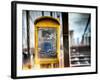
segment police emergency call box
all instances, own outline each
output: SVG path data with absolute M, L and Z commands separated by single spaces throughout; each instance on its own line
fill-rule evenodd
M 47 68 L 51 67 L 49 68 L 59 67 L 59 62 L 60 58 L 59 60 L 60 50 L 60 25 L 59 20 L 49 16 L 42 16 L 44 17 L 37 18 L 34 23 L 35 27 L 35 32 L 34 30 L 35 34 L 35 66 L 39 68 L 43 68 L 47 67 Z

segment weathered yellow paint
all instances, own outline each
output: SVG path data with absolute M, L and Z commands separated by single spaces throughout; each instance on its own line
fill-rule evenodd
M 60 60 L 59 62 L 60 58 L 59 59 L 60 54 L 60 25 L 59 20 L 52 17 L 44 16 L 45 17 L 41 17 L 35 20 L 34 25 L 35 23 L 35 64 L 36 68 L 40 68 L 40 65 L 43 64 L 51 64 L 52 68 L 54 63 L 55 63 L 59 64 Z M 40 59 L 38 56 L 38 28 L 56 28 L 57 39 L 56 43 L 57 42 L 56 46 L 57 44 L 57 49 L 56 54 L 57 52 L 57 58 L 46 58 Z M 58 66 L 61 67 L 63 66 Z
M 45 20 L 44 20 L 42 21 L 37 23 L 36 26 L 41 27 L 47 28 L 48 27 L 55 27 L 60 26 L 58 24 L 52 21 L 47 20 L 49 21 Z
M 57 63 L 58 61 L 58 59 L 56 58 L 49 58 L 51 59 L 46 58 L 44 59 L 39 59 L 40 64 L 43 63 L 52 63 L 50 62 L 54 63 Z

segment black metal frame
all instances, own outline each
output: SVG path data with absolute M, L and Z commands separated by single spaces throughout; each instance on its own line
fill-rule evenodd
M 91 6 L 83 5 L 79 5 L 65 4 L 50 3 L 45 3 L 35 2 L 31 2 L 17 1 L 12 1 L 11 4 L 11 78 L 15 79 L 24 78 L 29 78 L 44 77 L 49 77 L 53 76 L 51 77 L 56 76 L 64 76 L 71 75 L 69 76 L 74 75 L 81 75 L 85 74 L 83 75 L 88 74 L 97 74 L 98 72 L 98 60 L 97 62 L 98 58 L 98 51 L 97 53 L 98 50 L 98 46 L 97 48 L 98 44 L 97 46 L 98 40 L 97 42 L 98 38 L 97 40 L 98 36 L 98 26 L 97 28 L 98 20 L 98 7 L 96 6 Z M 95 48 L 96 46 L 95 50 L 96 48 L 96 66 L 95 64 L 96 68 L 95 72 L 90 72 L 78 73 L 74 73 L 66 74 L 68 73 L 58 74 L 44 75 L 38 75 L 36 76 L 32 75 L 28 76 L 24 76 L 20 77 L 16 76 L 17 72 L 17 66 L 16 68 L 17 64 L 17 60 L 16 62 L 17 56 L 16 52 L 17 54 L 17 45 L 16 47 L 17 41 L 17 30 L 16 32 L 17 28 L 16 30 L 17 26 L 17 4 L 26 4 L 30 5 L 28 4 L 37 5 L 46 5 L 53 6 L 68 7 L 74 7 L 87 8 L 91 8 L 96 9 L 96 34 L 95 32 L 96 36 L 96 40 L 95 44 L 96 42 Z

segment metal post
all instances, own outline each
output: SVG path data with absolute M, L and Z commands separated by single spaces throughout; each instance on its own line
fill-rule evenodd
M 27 31 L 27 48 L 29 60 L 30 60 L 30 29 L 29 16 L 29 11 L 26 11 L 26 19 Z

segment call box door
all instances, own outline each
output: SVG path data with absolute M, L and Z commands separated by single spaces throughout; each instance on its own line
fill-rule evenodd
M 56 55 L 57 52 L 56 53 L 57 50 L 57 40 L 56 42 L 57 39 L 56 28 L 38 28 L 38 54 L 39 58 L 56 58 L 57 57 L 57 53 Z

